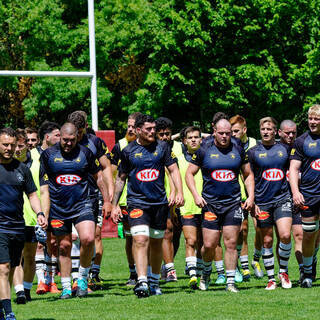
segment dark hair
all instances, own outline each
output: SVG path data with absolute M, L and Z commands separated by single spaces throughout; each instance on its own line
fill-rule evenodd
M 44 121 L 46 122 L 43 122 L 39 129 L 39 136 L 41 141 L 43 140 L 45 135 L 48 134 L 49 134 L 53 131 L 57 129 L 60 130 L 60 125 L 54 122 Z
M 89 127 L 87 128 L 86 129 L 86 133 L 89 134 L 96 135 L 95 131 L 90 127 Z
M 128 120 L 131 119 L 136 120 L 137 117 L 143 114 L 140 112 L 135 112 L 133 113 L 128 116 Z
M 25 129 L 18 128 L 17 130 L 16 128 L 16 132 L 17 140 L 23 139 L 26 144 L 27 142 L 27 137 Z
M 163 130 L 167 128 L 171 129 L 172 127 L 172 121 L 169 119 L 165 117 L 160 117 L 155 121 L 156 123 L 156 130 L 157 132 L 161 130 Z
M 9 127 L 5 127 L 1 129 L 0 130 L 0 136 L 3 135 L 8 135 L 8 136 L 17 138 L 17 134 L 15 130 Z
M 196 131 L 200 132 L 199 133 L 201 138 L 201 129 L 199 127 L 195 126 L 190 126 L 186 128 L 185 127 L 184 134 L 184 138 L 186 138 L 188 133 Z
M 179 135 L 180 135 L 180 139 L 183 140 L 185 137 L 185 133 L 186 129 L 190 126 L 185 126 L 187 127 L 184 127 L 180 130 Z
M 24 130 L 26 134 L 30 134 L 35 133 L 38 135 L 38 130 L 36 128 L 32 127 L 26 127 Z
M 68 115 L 67 122 L 74 124 L 77 129 L 84 128 L 86 127 L 86 119 L 84 115 L 83 116 L 83 111 L 76 111 Z
M 149 115 L 142 114 L 138 116 L 135 121 L 135 128 L 140 128 L 145 124 L 143 123 L 150 122 L 155 122 L 154 118 L 153 117 Z
M 214 126 L 216 125 L 218 121 L 222 119 L 229 120 L 229 116 L 223 112 L 218 112 L 213 115 L 212 124 Z

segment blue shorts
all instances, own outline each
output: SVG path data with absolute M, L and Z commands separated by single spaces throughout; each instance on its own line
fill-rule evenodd
M 292 218 L 292 202 L 290 198 L 286 198 L 284 199 L 274 203 L 263 205 L 258 205 L 260 209 L 261 212 L 257 218 L 257 225 L 259 228 L 263 228 L 270 227 L 274 226 L 276 221 L 282 218 L 287 217 Z
M 36 243 L 38 242 L 36 238 L 35 231 L 35 227 L 33 226 L 26 226 L 25 229 L 25 242 Z
M 14 267 L 19 266 L 21 258 L 23 247 L 24 249 L 24 242 L 25 238 L 24 234 L 18 234 L 4 233 L 0 232 L 0 264 L 8 263 L 9 262 L 11 267 Z
M 222 230 L 222 227 L 227 226 L 241 226 L 243 218 L 243 212 L 240 201 L 239 203 L 227 204 L 222 204 L 224 205 L 218 204 L 213 204 L 207 203 L 207 205 L 202 208 L 202 228 L 205 228 L 213 230 Z
M 128 220 L 130 227 L 141 225 L 147 225 L 152 228 L 156 230 L 166 230 L 168 213 L 169 209 L 168 204 L 164 204 L 160 205 L 153 205 L 149 206 L 141 205 L 137 206 L 128 205 L 127 209 L 128 215 Z
M 300 208 L 299 210 L 302 217 L 312 217 L 316 216 L 320 214 L 320 201 L 318 201 L 314 203 L 311 205 L 309 205 L 307 201 L 306 202 L 303 208 Z
M 202 215 L 200 214 L 190 214 L 188 215 L 181 215 L 181 220 L 182 226 L 186 226 L 201 227 L 202 223 Z

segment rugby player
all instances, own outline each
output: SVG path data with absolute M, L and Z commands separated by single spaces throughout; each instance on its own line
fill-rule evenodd
M 302 226 L 301 214 L 298 208 L 294 207 L 292 211 L 292 233 L 294 238 L 295 244 L 295 256 L 299 266 L 300 279 L 302 282 L 303 274 L 302 248 L 302 239 L 303 235 Z M 280 125 L 278 133 L 280 137 L 280 142 L 289 146 L 291 152 L 291 148 L 292 148 L 297 135 L 297 127 L 295 122 L 291 120 L 283 120 Z M 279 246 L 279 238 L 277 232 L 277 249 Z M 288 170 L 287 175 L 289 179 L 289 172 Z M 279 261 L 279 256 L 278 259 Z
M 113 181 L 111 167 L 111 163 L 108 157 L 109 151 L 106 145 L 102 139 L 92 134 L 87 134 L 86 129 L 88 126 L 86 113 L 83 111 L 76 111 L 68 115 L 68 121 L 76 126 L 78 133 L 77 141 L 81 145 L 89 148 L 102 168 L 102 174 L 99 178 L 105 183 L 109 194 L 108 198 L 104 198 L 103 201 L 106 205 L 109 204 L 108 212 L 99 211 L 99 191 L 94 178 L 89 175 L 90 199 L 92 202 L 93 211 L 96 219 L 95 242 L 95 254 L 91 268 L 90 273 L 89 283 L 93 290 L 102 288 L 102 282 L 100 276 L 100 269 L 103 253 L 103 246 L 101 236 L 101 231 L 103 223 L 103 215 L 110 215 L 111 211 L 111 205 L 110 201 L 113 193 Z
M 178 249 L 180 241 L 180 237 L 182 230 L 181 226 L 179 229 L 179 223 L 173 223 L 174 219 L 179 220 L 178 216 L 179 214 L 175 208 L 171 207 L 173 210 L 169 210 L 169 214 L 167 220 L 167 228 L 165 232 L 162 245 L 163 251 L 163 257 L 164 265 L 162 266 L 161 273 L 162 278 L 167 282 L 177 281 L 177 277 L 176 272 L 174 265 L 174 257 Z M 156 120 L 156 135 L 159 140 L 167 142 L 170 146 L 173 153 L 178 157 L 182 154 L 182 144 L 176 141 L 171 140 L 172 132 L 172 121 L 165 117 L 161 117 Z M 174 199 L 175 195 L 175 191 L 174 186 L 167 172 L 166 171 L 165 180 L 165 186 L 168 199 L 169 197 Z
M 122 193 L 119 201 L 119 205 L 121 209 L 123 218 L 122 220 L 123 224 L 126 244 L 125 243 L 125 248 L 128 265 L 130 274 L 128 279 L 126 283 L 127 286 L 135 286 L 137 281 L 137 275 L 134 263 L 134 260 L 132 252 L 132 237 L 128 220 L 127 205 L 126 196 L 127 198 L 127 184 L 125 184 L 124 189 Z M 111 161 L 113 176 L 115 177 L 117 173 L 117 169 L 119 164 L 120 164 L 121 152 L 128 144 L 136 139 L 135 128 L 135 119 L 142 113 L 137 112 L 129 115 L 127 122 L 127 128 L 125 137 L 121 139 L 116 143 L 111 152 Z
M 289 165 L 289 147 L 281 143 L 276 143 L 275 138 L 277 131 L 277 125 L 276 120 L 271 117 L 265 117 L 260 120 L 260 125 L 261 143 L 253 147 L 248 150 L 248 158 L 255 177 L 255 213 L 257 220 L 257 224 L 261 231 L 263 239 L 263 245 L 262 256 L 268 277 L 268 283 L 265 290 L 273 290 L 277 287 L 274 275 L 274 258 L 272 246 L 273 244 L 273 226 L 276 225 L 279 234 L 280 242 L 278 251 L 280 263 L 279 277 L 282 288 L 288 289 L 292 287 L 287 271 L 291 248 L 292 203 L 288 185 L 286 177 L 286 173 Z
M 29 150 L 30 150 L 37 147 L 39 145 L 40 141 L 38 134 L 38 133 L 37 129 L 30 127 L 26 127 L 25 130 L 27 137 L 27 142 Z
M 294 205 L 300 208 L 302 219 L 303 238 L 302 243 L 302 250 L 304 277 L 301 283 L 301 287 L 308 288 L 312 288 L 312 272 L 313 256 L 315 252 L 315 245 L 318 234 L 319 226 L 320 190 L 320 105 L 317 104 L 310 107 L 308 111 L 308 122 L 309 130 L 297 138 L 291 151 L 289 176 L 289 180 L 291 188 Z M 301 174 L 301 180 L 299 186 L 299 171 Z
M 248 197 L 243 206 L 244 209 L 251 210 L 254 202 L 254 178 L 249 165 L 245 158 L 245 153 L 242 147 L 237 144 L 231 142 L 231 125 L 228 120 L 222 119 L 217 122 L 214 131 L 214 138 L 212 142 L 201 146 L 193 156 L 186 173 L 186 182 L 193 196 L 196 205 L 202 208 L 203 218 L 202 224 L 203 240 L 202 256 L 204 263 L 204 268 L 200 282 L 199 288 L 202 290 L 207 290 L 210 284 L 210 277 L 212 270 L 211 264 L 214 256 L 214 251 L 220 239 L 220 230 L 222 230 L 224 242 L 226 250 L 225 255 L 225 260 L 227 280 L 226 290 L 230 292 L 239 292 L 234 283 L 237 261 L 237 254 L 236 245 L 242 220 L 241 196 L 238 176 L 241 169 L 244 176 Z M 196 188 L 194 177 L 197 173 L 201 169 L 203 180 L 203 187 L 202 196 L 200 196 Z
M 250 276 L 249 264 L 248 257 L 248 243 L 247 241 L 249 228 L 248 221 L 248 212 L 244 210 L 244 219 L 243 219 L 237 245 L 238 254 L 240 261 L 244 280 L 249 280 Z M 246 121 L 241 115 L 237 115 L 229 119 L 232 126 L 232 136 L 241 140 L 241 143 L 245 151 L 257 144 L 256 143 L 256 139 L 247 136 L 247 130 Z M 259 262 L 261 255 L 262 242 L 261 233 L 260 229 L 256 227 L 256 220 L 257 219 L 253 218 L 256 234 L 255 232 L 254 246 L 255 244 L 253 260 L 251 264 L 254 270 L 255 276 L 258 278 L 262 278 L 264 274 L 260 266 Z M 241 189 L 241 194 L 243 204 L 247 197 L 244 184 L 240 176 L 239 181 Z
M 89 197 L 89 175 L 91 174 L 97 182 L 99 188 L 103 195 L 104 199 L 109 198 L 103 182 L 98 179 L 98 173 L 101 169 L 92 152 L 87 148 L 82 146 L 77 143 L 78 132 L 76 127 L 70 123 L 65 123 L 60 130 L 61 138 L 59 143 L 43 151 L 40 158 L 40 181 L 41 199 L 45 205 L 45 213 L 49 218 L 49 222 L 58 243 L 61 280 L 63 290 L 60 299 L 68 299 L 72 297 L 70 273 L 71 271 L 72 224 L 74 224 L 79 236 L 81 244 L 79 274 L 77 292 L 77 297 L 85 297 L 88 292 L 87 280 L 94 249 L 95 225 L 95 219 L 92 204 Z
M 38 294 L 44 294 L 48 292 L 56 294 L 61 292 L 57 287 L 56 283 L 54 278 L 57 270 L 58 265 L 57 260 L 57 244 L 56 237 L 52 233 L 51 227 L 48 225 L 47 234 L 47 245 L 45 251 L 42 244 L 38 243 L 36 255 L 35 259 L 36 263 L 36 273 L 38 280 L 38 284 L 36 292 Z M 41 124 L 39 130 L 39 134 L 41 145 L 37 145 L 37 150 L 41 156 L 41 153 L 45 150 L 51 147 L 60 141 L 60 127 L 57 123 L 53 122 L 46 121 Z
M 201 252 L 202 242 L 202 238 L 201 221 L 202 223 L 201 209 L 195 205 L 192 195 L 186 185 L 185 178 L 185 174 L 192 156 L 200 146 L 201 140 L 201 132 L 199 128 L 194 126 L 190 126 L 185 129 L 184 134 L 184 144 L 187 146 L 186 151 L 177 157 L 179 168 L 182 178 L 185 203 L 180 209 L 182 226 L 185 239 L 187 273 L 190 278 L 189 283 L 189 287 L 193 289 L 197 289 L 197 253 Z M 196 187 L 199 194 L 201 193 L 203 182 L 201 172 L 198 172 L 194 178 L 196 182 Z
M 31 208 L 37 215 L 37 222 L 43 228 L 47 228 L 47 221 L 41 209 L 40 201 L 36 192 L 37 189 L 33 181 L 30 169 L 24 164 L 13 158 L 17 142 L 17 136 L 15 131 L 10 128 L 4 128 L 0 130 L 0 186 L 1 190 L 0 195 L 0 287 L 0 318 L 4 319 L 3 310 L 6 315 L 6 319 L 14 320 L 16 319 L 11 306 L 11 296 L 9 279 L 12 279 L 15 267 L 19 265 L 24 244 L 24 240 L 25 224 L 23 216 L 23 192 L 25 192 L 30 202 Z
M 164 185 L 165 167 L 167 167 L 177 191 L 175 199 L 169 199 L 169 203 L 174 203 L 178 206 L 183 205 L 183 195 L 181 179 L 175 155 L 171 152 L 170 147 L 166 142 L 160 141 L 155 139 L 155 121 L 150 115 L 141 115 L 136 118 L 135 125 L 137 140 L 131 143 L 121 151 L 121 162 L 119 167 L 115 185 L 115 192 L 113 201 L 112 218 L 115 223 L 122 218 L 121 208 L 117 205 L 126 180 L 128 177 L 127 188 L 127 205 L 129 217 L 129 223 L 133 240 L 133 253 L 138 277 L 138 281 L 134 289 L 135 294 L 139 297 L 149 297 L 149 284 L 150 286 L 150 295 L 158 295 L 162 294 L 159 284 L 161 262 L 162 260 L 162 241 L 166 227 L 166 221 L 168 214 L 168 202 L 165 191 Z M 148 257 L 148 248 L 150 245 L 150 263 L 152 270 L 149 280 L 147 277 Z
M 31 297 L 30 290 L 31 290 L 35 272 L 35 257 L 37 246 L 37 241 L 35 233 L 35 227 L 37 223 L 37 218 L 31 207 L 26 195 L 24 193 L 24 204 L 23 208 L 25 224 L 25 242 L 23 250 L 23 267 L 21 264 L 17 266 L 14 273 L 13 282 L 17 297 L 16 302 L 19 304 L 24 304 L 28 301 L 31 301 Z M 31 171 L 33 180 L 37 188 L 37 194 L 40 199 L 39 170 L 40 165 L 39 160 L 40 156 L 36 148 L 32 148 L 29 152 L 27 142 L 27 137 L 24 129 L 16 129 L 17 137 L 17 145 L 15 151 L 14 157 L 18 160 L 26 165 Z

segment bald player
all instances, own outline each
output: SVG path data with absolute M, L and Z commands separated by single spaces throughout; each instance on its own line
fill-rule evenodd
M 213 141 L 201 146 L 192 157 L 191 161 L 186 173 L 186 182 L 193 196 L 196 205 L 202 208 L 203 222 L 202 220 L 203 243 L 202 253 L 204 264 L 204 268 L 200 282 L 199 288 L 202 290 L 207 290 L 210 284 L 210 277 L 212 270 L 211 264 L 214 256 L 214 251 L 219 241 L 221 229 L 223 232 L 223 237 L 226 250 L 225 255 L 225 260 L 227 279 L 226 291 L 235 293 L 239 290 L 234 286 L 237 261 L 237 254 L 236 245 L 243 216 L 242 211 L 240 186 L 238 180 L 239 174 L 242 170 L 248 194 L 248 197 L 243 206 L 244 209 L 251 210 L 254 202 L 254 177 L 246 158 L 243 148 L 237 144 L 231 142 L 231 125 L 228 120 L 222 119 L 217 122 L 214 128 L 214 137 Z M 194 177 L 197 173 L 201 169 L 203 180 L 203 187 L 202 196 L 200 196 L 197 190 Z

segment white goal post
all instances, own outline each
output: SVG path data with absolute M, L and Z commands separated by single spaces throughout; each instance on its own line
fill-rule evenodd
M 90 72 L 56 71 L 20 71 L 4 70 L 0 70 L 0 76 L 19 76 L 42 77 L 64 77 L 87 78 L 91 78 L 91 107 L 92 123 L 92 127 L 96 132 L 98 129 L 98 119 L 97 96 L 97 87 L 96 64 L 95 34 L 94 7 L 94 0 L 88 0 L 88 13 L 89 35 L 89 41 L 90 63 Z

